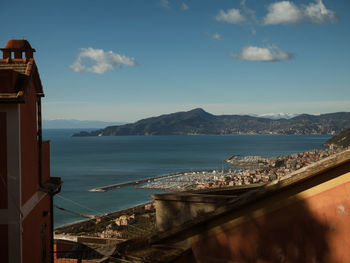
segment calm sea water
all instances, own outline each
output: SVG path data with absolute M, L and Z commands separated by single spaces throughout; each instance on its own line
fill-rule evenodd
M 185 136 L 140 136 L 94 137 L 70 137 L 73 133 L 80 130 L 68 129 L 48 129 L 43 131 L 44 139 L 51 140 L 51 175 L 61 177 L 64 182 L 61 192 L 55 198 L 55 205 L 76 213 L 93 215 L 94 214 L 110 212 L 128 207 L 151 200 L 149 194 L 161 191 L 140 189 L 136 189 L 132 186 L 123 187 L 102 193 L 87 192 L 88 190 L 97 187 L 182 171 L 209 169 L 219 169 L 223 167 L 230 167 L 223 160 L 232 155 L 259 155 L 269 157 L 301 152 L 313 149 L 322 149 L 325 142 L 331 136 L 325 135 L 221 135 Z M 83 219 L 71 213 L 55 208 L 55 226 L 61 225 Z

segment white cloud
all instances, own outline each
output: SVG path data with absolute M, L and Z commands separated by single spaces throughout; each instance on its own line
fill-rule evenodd
M 224 10 L 220 10 L 218 15 L 215 18 L 217 21 L 230 23 L 232 24 L 236 24 L 241 23 L 246 21 L 248 19 L 243 15 L 242 15 L 239 9 L 230 9 L 225 12 Z
M 213 39 L 216 40 L 222 40 L 222 38 L 220 34 L 219 33 L 215 33 L 215 34 L 209 36 Z
M 280 47 L 274 46 L 266 47 L 264 48 L 252 46 L 246 46 L 248 47 L 244 47 L 241 51 L 240 54 L 234 54 L 230 53 L 229 55 L 235 59 L 251 61 L 260 61 L 271 62 L 290 59 L 294 56 L 292 54 L 284 51 L 279 48 Z
M 304 10 L 305 15 L 311 23 L 318 24 L 334 23 L 337 22 L 338 18 L 335 11 L 329 10 L 326 8 L 322 1 L 323 0 L 317 0 L 316 2 L 305 7 L 305 12 Z
M 161 0 L 160 2 L 161 6 L 165 8 L 169 8 L 169 1 L 167 0 Z
M 321 0 L 315 0 L 315 2 L 308 5 L 303 5 L 299 7 L 292 2 L 288 1 L 282 1 L 270 4 L 268 8 L 268 14 L 264 17 L 263 22 L 265 25 L 282 24 L 295 24 L 307 23 L 318 24 L 335 23 L 338 19 L 335 11 L 329 10 L 327 9 Z
M 181 9 L 185 11 L 189 10 L 189 6 L 185 3 L 183 2 L 181 6 Z
M 303 18 L 301 10 L 294 4 L 288 1 L 281 1 L 283 2 L 278 2 L 270 4 L 268 8 L 269 13 L 265 16 L 264 20 L 264 24 L 296 24 L 300 22 Z
M 80 72 L 82 71 L 95 73 L 99 74 L 103 74 L 107 71 L 112 70 L 116 67 L 128 66 L 130 67 L 138 65 L 135 58 L 129 57 L 115 53 L 111 51 L 106 52 L 101 49 L 95 49 L 91 48 L 81 48 L 78 56 L 76 60 L 73 64 L 69 66 L 74 72 Z

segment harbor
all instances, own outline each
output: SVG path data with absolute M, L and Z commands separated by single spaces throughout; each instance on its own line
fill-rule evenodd
M 276 157 L 272 157 L 268 158 L 259 156 L 232 156 L 224 160 L 231 165 L 231 169 L 189 171 L 163 175 L 132 181 L 95 188 L 88 191 L 93 192 L 104 192 L 113 189 L 125 186 L 132 185 L 139 189 L 154 189 L 170 191 L 181 191 L 214 188 L 229 186 L 237 186 L 269 182 L 279 178 L 291 172 L 301 168 L 319 160 L 329 156 L 341 149 L 326 149 L 324 150 L 314 150 L 302 153 Z
M 131 185 L 138 185 L 142 183 L 149 183 L 156 180 L 162 179 L 179 176 L 183 174 L 182 172 L 178 172 L 178 173 L 162 175 L 138 180 L 133 181 L 129 181 L 121 183 L 104 186 L 95 188 L 88 190 L 90 192 L 103 192 L 117 188 L 118 188 Z

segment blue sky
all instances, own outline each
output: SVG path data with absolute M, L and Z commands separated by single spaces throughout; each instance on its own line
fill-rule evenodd
M 44 119 L 70 119 L 116 121 L 134 121 L 142 118 L 200 107 L 214 114 L 308 113 L 314 114 L 350 110 L 350 2 L 346 0 L 269 1 L 255 0 L 232 1 L 177 0 L 121 1 L 115 0 L 85 1 L 22 1 L 12 0 L 1 4 L 0 46 L 4 46 L 9 39 L 27 39 L 36 50 L 35 56 L 46 95 L 43 101 Z

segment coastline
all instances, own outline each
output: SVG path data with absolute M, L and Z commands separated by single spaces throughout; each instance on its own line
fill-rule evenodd
M 240 159 L 236 156 L 232 156 L 226 159 L 227 162 L 233 161 L 236 166 L 247 167 L 248 163 L 255 165 L 262 163 L 263 169 L 241 169 L 225 171 L 210 170 L 191 172 L 183 172 L 157 177 L 143 187 L 150 188 L 154 186 L 154 183 L 158 184 L 155 189 L 175 190 L 179 191 L 194 190 L 206 190 L 218 188 L 233 187 L 240 187 L 244 185 L 252 185 L 264 184 L 277 179 L 336 153 L 343 150 L 343 148 L 331 149 L 315 150 L 278 157 L 266 158 L 258 156 L 246 156 Z M 140 234 L 140 231 L 149 232 L 155 229 L 155 216 L 156 211 L 154 201 L 139 204 L 134 206 L 108 213 L 96 215 L 89 219 L 77 221 L 59 226 L 54 228 L 54 233 L 57 238 L 62 239 L 69 239 L 82 237 L 99 238 L 112 238 L 121 240 L 128 239 L 136 235 Z M 175 179 L 175 187 L 167 187 L 164 180 Z M 198 184 L 198 181 L 192 180 L 199 176 L 208 179 L 203 183 Z M 188 184 L 190 181 L 190 187 L 179 184 L 179 182 L 183 182 L 186 175 L 189 180 L 185 180 Z
M 86 140 L 81 139 L 76 141 L 69 138 L 69 132 L 57 132 L 49 136 L 58 145 L 52 153 L 53 159 L 53 174 L 63 176 L 66 182 L 64 196 L 84 205 L 101 212 L 90 212 L 69 202 L 56 200 L 57 205 L 78 213 L 89 215 L 103 214 L 132 206 L 141 203 L 150 201 L 149 195 L 153 193 L 151 189 L 137 190 L 133 186 L 140 187 L 145 183 L 127 186 L 97 194 L 87 191 L 92 188 L 111 185 L 116 177 L 120 183 L 141 178 L 149 179 L 156 175 L 174 176 L 179 171 L 203 171 L 209 169 L 220 169 L 223 161 L 232 154 L 258 154 L 262 155 L 266 152 L 268 156 L 278 156 L 289 154 L 290 146 L 294 147 L 291 151 L 303 151 L 320 147 L 328 137 L 321 136 L 279 136 L 270 135 L 262 136 L 249 135 L 243 136 L 201 136 L 191 137 L 187 136 L 167 137 L 107 138 L 95 140 L 90 138 Z M 75 215 L 55 209 L 55 227 L 85 221 L 85 218 L 80 218 Z M 116 160 L 113 164 L 105 160 L 105 152 L 114 153 L 107 159 Z M 269 147 L 277 140 L 279 147 Z M 174 150 L 166 154 L 163 152 L 170 147 Z M 107 164 L 106 168 L 99 167 L 100 163 Z M 256 145 L 253 150 L 245 145 Z M 87 183 L 91 187 L 84 187 Z M 90 154 L 95 149 L 96 153 Z M 206 147 L 204 143 L 209 143 Z M 64 162 L 65 166 L 60 165 Z M 136 160 L 137 164 L 133 165 Z
M 321 150 L 314 150 L 288 155 L 276 157 L 249 156 L 233 155 L 224 160 L 232 166 L 230 169 L 222 170 L 211 169 L 179 172 L 168 174 L 132 181 L 89 189 L 90 192 L 104 192 L 112 189 L 134 184 L 136 189 L 166 190 L 167 191 L 181 191 L 201 189 L 214 188 L 226 186 L 237 186 L 258 183 L 266 183 L 276 179 L 287 174 L 335 153 L 342 148 L 330 148 Z
M 312 163 L 320 160 L 342 150 L 341 146 L 340 148 L 332 148 L 320 150 L 313 150 L 299 153 L 276 157 L 248 156 L 241 157 L 237 155 L 229 157 L 225 161 L 233 166 L 231 169 L 223 170 L 207 170 L 179 173 L 175 176 L 170 176 L 158 179 L 141 186 L 136 187 L 143 189 L 158 189 L 170 191 L 176 191 L 197 190 L 224 187 L 227 186 L 237 186 L 261 183 L 267 183 L 277 179 L 287 174 L 302 168 Z

